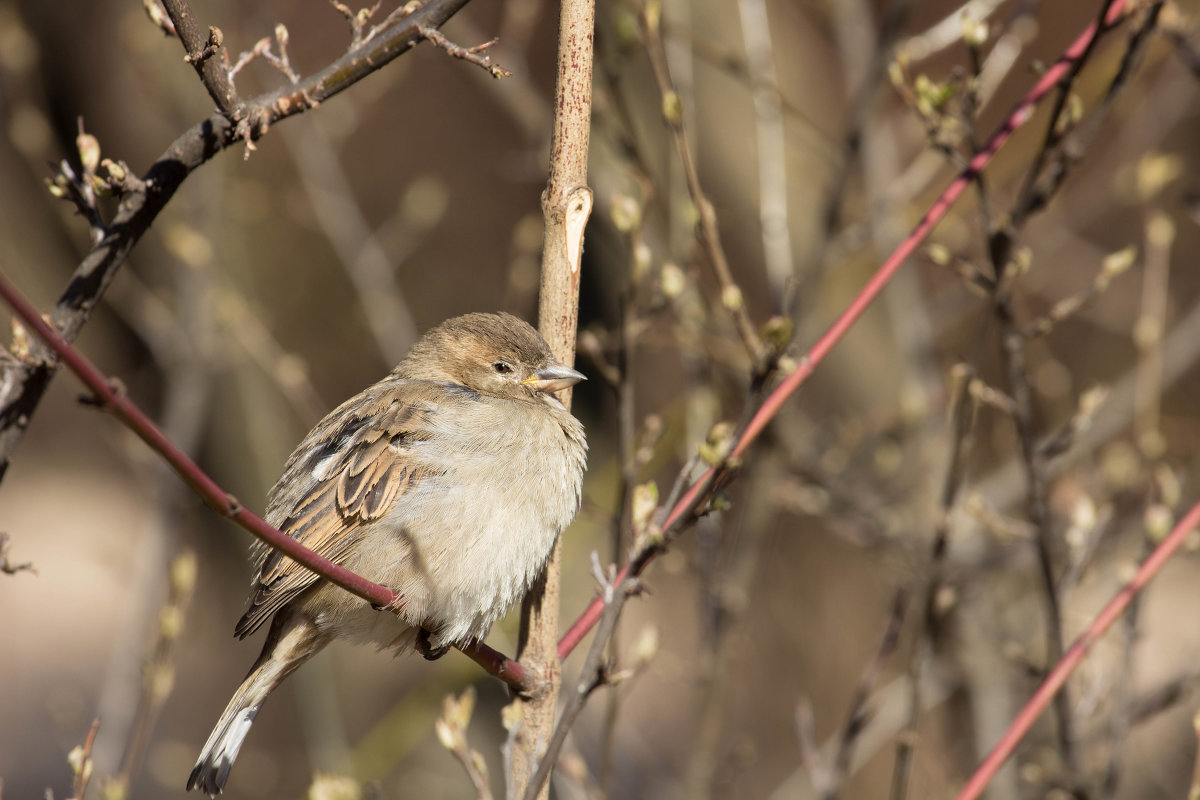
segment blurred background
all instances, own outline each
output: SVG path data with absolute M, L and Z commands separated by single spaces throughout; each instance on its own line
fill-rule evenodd
M 557 798 L 891 798 L 898 763 L 910 765 L 906 797 L 950 797 L 1010 722 L 1051 660 L 1046 620 L 1048 563 L 1064 639 L 1078 634 L 1180 512 L 1199 498 L 1200 280 L 1196 272 L 1200 139 L 1194 1 L 1166 4 L 1142 56 L 1110 104 L 1103 102 L 1141 16 L 1101 39 L 1063 108 L 1071 155 L 1062 191 L 1025 220 L 1011 217 L 1049 125 L 1052 96 L 987 169 L 985 202 L 971 189 L 749 454 L 724 511 L 705 518 L 647 571 L 645 594 L 629 602 L 612 655 L 628 679 L 591 697 L 553 785 Z M 591 180 L 597 198 L 584 253 L 578 366 L 592 378 L 574 394 L 591 445 L 583 510 L 565 537 L 563 625 L 595 595 L 590 559 L 623 560 L 622 509 L 633 485 L 654 479 L 663 495 L 717 421 L 738 422 L 759 397 L 728 309 L 741 308 L 797 359 L 835 318 L 971 154 L 1099 10 L 1099 3 L 980 2 L 960 3 L 664 0 L 660 41 L 648 34 L 633 0 L 598 8 Z M 534 320 L 550 122 L 557 5 L 543 0 L 476 1 L 444 28 L 464 47 L 500 37 L 490 54 L 514 75 L 501 81 L 426 44 L 316 109 L 275 126 L 250 155 L 235 147 L 192 174 L 134 252 L 76 344 L 226 487 L 257 511 L 293 446 L 328 409 L 386 373 L 421 331 L 460 312 L 504 309 Z M 37 569 L 0 575 L 0 773 L 5 798 L 71 796 L 69 754 L 99 716 L 91 796 L 119 796 L 112 776 L 129 775 L 128 797 L 177 797 L 212 725 L 262 643 L 231 638 L 248 589 L 250 536 L 213 514 L 115 421 L 79 403 L 79 383 L 58 375 L 0 485 L 0 524 L 11 560 Z M 138 3 L 99 0 L 70 7 L 27 1 L 0 4 L 0 266 L 41 309 L 50 309 L 89 246 L 86 224 L 43 184 L 61 158 L 74 161 L 80 120 L 109 156 L 140 172 L 213 108 L 176 40 L 162 36 Z M 456 652 L 434 663 L 334 645 L 291 678 L 258 718 L 230 780 L 229 797 L 305 797 L 315 773 L 351 777 L 365 797 L 476 797 L 469 780 L 433 732 L 445 695 L 475 685 L 479 703 L 468 734 L 502 794 L 505 688 Z M 1072 679 L 1064 719 L 1048 713 L 992 787 L 990 797 L 1181 798 L 1192 780 L 1200 655 L 1200 568 L 1193 539 Z M 307 76 L 346 50 L 350 28 L 324 0 L 196 1 L 200 22 L 220 26 L 234 55 L 286 24 L 292 67 Z M 664 110 L 678 112 L 739 291 L 719 287 L 693 231 L 698 214 Z M 1045 322 L 1017 343 L 1031 397 L 1026 441 L 1047 442 L 1031 485 L 1014 419 L 1006 335 Z M 1014 266 L 996 293 L 988 234 L 1012 221 Z M 285 78 L 260 59 L 236 78 L 244 96 L 277 87 Z M 1030 485 L 1045 499 L 1043 560 L 1030 514 Z M 661 47 L 674 89 L 665 102 L 648 54 Z M 493 647 L 515 653 L 515 613 L 488 638 Z

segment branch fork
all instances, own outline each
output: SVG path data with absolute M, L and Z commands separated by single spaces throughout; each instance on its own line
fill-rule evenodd
M 432 26 L 420 25 L 417 29 L 423 38 L 443 50 L 451 56 L 468 62 L 484 69 L 497 79 L 511 77 L 511 72 L 493 63 L 490 55 L 479 55 L 499 42 L 498 37 L 469 49 L 455 44 L 446 38 L 442 33 Z

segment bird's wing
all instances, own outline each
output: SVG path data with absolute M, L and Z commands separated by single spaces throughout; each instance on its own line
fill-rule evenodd
M 385 515 L 404 494 L 437 471 L 413 457 L 412 443 L 429 438 L 431 421 L 439 406 L 464 400 L 452 386 L 422 381 L 390 381 L 373 386 L 345 403 L 322 420 L 293 453 L 280 480 L 271 491 L 268 519 L 283 519 L 277 524 L 281 531 L 336 564 L 345 560 L 364 527 Z M 279 609 L 316 581 L 317 575 L 281 553 L 263 546 L 259 550 L 259 564 L 247 610 L 234 630 L 239 639 L 250 634 Z

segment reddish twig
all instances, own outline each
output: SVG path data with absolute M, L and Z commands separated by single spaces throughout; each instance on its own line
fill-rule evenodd
M 92 723 L 83 745 L 75 747 L 68 756 L 68 760 L 72 767 L 74 774 L 74 779 L 72 800 L 83 800 L 88 785 L 93 774 L 94 766 L 92 751 L 101 721 L 97 717 Z
M 108 379 L 44 320 L 26 298 L 0 274 L 0 294 L 23 321 L 96 396 L 96 404 L 112 412 L 154 450 L 159 453 L 185 482 L 214 510 L 235 522 L 267 544 L 333 583 L 380 608 L 400 608 L 404 599 L 387 588 L 372 582 L 310 550 L 286 535 L 243 506 L 166 437 L 158 427 Z M 491 673 L 519 691 L 525 690 L 526 672 L 519 665 L 483 644 L 477 643 L 461 649 L 470 657 Z
M 1030 700 L 1014 720 L 999 742 L 977 769 L 965 787 L 957 796 L 957 800 L 973 800 L 979 796 L 992 778 L 1089 652 L 1091 648 L 1128 607 L 1137 595 L 1162 568 L 1200 522 L 1200 502 L 1197 502 L 1179 522 L 1164 540 L 1143 563 L 1134 576 L 1112 599 L 1073 643 Z
M 739 459 L 786 402 L 849 330 L 895 274 L 1015 131 L 1030 119 L 1033 107 L 1045 97 L 1083 54 L 1097 33 L 1098 25 L 1093 21 L 1015 107 L 1006 120 L 937 199 L 908 236 L 887 259 L 858 295 L 798 364 L 795 370 L 772 391 L 743 430 L 730 456 L 731 461 Z M 692 485 L 672 508 L 661 526 L 666 531 L 677 525 L 697 507 L 707 490 L 724 471 L 724 466 L 711 467 Z M 569 655 L 600 618 L 604 604 L 602 598 L 595 598 L 558 642 L 559 658 Z M 658 552 L 651 550 L 636 555 L 624 565 L 614 580 L 618 585 L 630 572 L 637 576 Z M 1110 25 L 1121 15 L 1127 0 L 1116 0 L 1110 8 L 1106 23 Z

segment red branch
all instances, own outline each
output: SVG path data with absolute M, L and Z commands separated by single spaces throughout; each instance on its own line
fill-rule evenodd
M 1015 130 L 1031 119 L 1033 107 L 1049 93 L 1077 59 L 1081 57 L 1097 33 L 1097 24 L 1093 21 L 1015 107 L 1005 122 L 946 189 L 908 236 L 885 261 L 859 294 L 799 363 L 798 367 L 770 394 L 746 426 L 731 453 L 731 459 L 739 459 L 780 409 L 848 331 L 907 259 L 944 216 Z M 558 642 L 559 659 L 565 659 L 598 621 L 605 605 L 602 598 L 594 599 Z M 719 469 L 714 466 L 692 484 L 674 506 L 661 527 L 666 530 L 679 523 L 698 503 Z M 653 558 L 649 557 L 635 558 L 622 567 L 613 582 L 618 586 L 632 569 L 637 576 Z M 1127 0 L 1115 0 L 1105 20 L 1105 25 L 1112 26 L 1119 20 Z
M 1075 641 L 1006 731 L 999 742 L 980 765 L 956 800 L 973 800 L 978 797 L 1024 736 L 1098 640 L 1124 612 L 1135 597 L 1161 569 L 1187 538 L 1190 532 L 1200 524 L 1200 501 L 1179 522 L 1167 537 L 1148 557 L 1131 580 L 1119 591 Z
M 24 296 L 0 273 L 0 294 L 21 318 L 60 358 L 95 395 L 99 404 L 119 418 L 153 449 L 160 453 L 181 478 L 217 512 L 229 518 L 272 547 L 335 584 L 380 608 L 402 606 L 404 599 L 385 587 L 374 583 L 307 548 L 283 533 L 243 506 L 219 485 L 182 451 L 174 445 L 140 409 L 114 387 L 106 377 L 44 320 Z M 525 689 L 526 674 L 521 666 L 483 644 L 475 643 L 464 648 L 463 652 L 490 672 L 518 690 Z

